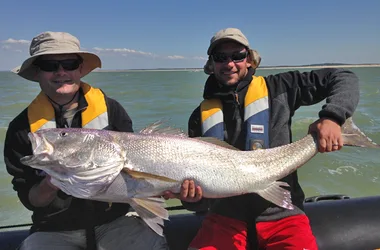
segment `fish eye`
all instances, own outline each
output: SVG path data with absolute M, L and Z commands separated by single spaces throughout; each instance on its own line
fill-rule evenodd
M 62 132 L 58 134 L 60 135 L 58 136 L 63 137 L 65 137 L 69 134 L 66 132 Z

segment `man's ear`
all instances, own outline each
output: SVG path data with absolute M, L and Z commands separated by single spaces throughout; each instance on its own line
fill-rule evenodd
M 246 62 L 247 69 L 248 68 L 252 66 L 253 65 L 249 62 L 251 62 L 251 60 L 249 57 Z
M 204 66 L 204 73 L 208 74 L 209 75 L 213 74 L 214 72 L 213 73 L 214 69 L 213 62 L 210 56 L 209 58 Z
M 39 76 L 40 70 L 41 69 L 37 68 L 35 70 L 33 79 L 36 81 L 39 81 Z
M 251 67 L 257 69 L 260 64 L 261 60 L 261 56 L 259 54 L 256 50 L 250 49 L 248 54 L 250 58 L 249 62 L 250 62 L 251 66 L 250 64 Z

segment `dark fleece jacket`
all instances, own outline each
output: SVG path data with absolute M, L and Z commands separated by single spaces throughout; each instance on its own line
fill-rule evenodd
M 354 73 L 343 69 L 326 68 L 307 72 L 292 71 L 264 77 L 269 91 L 270 109 L 269 134 L 269 144 L 271 148 L 292 143 L 292 118 L 298 108 L 319 103 L 323 100 L 327 100 L 319 112 L 319 118 L 329 118 L 342 125 L 346 119 L 353 115 L 359 100 L 359 88 L 358 79 Z M 184 206 L 190 210 L 201 211 L 209 208 L 212 212 L 245 221 L 252 226 L 255 221 L 271 221 L 297 214 L 303 214 L 304 193 L 299 184 L 297 170 L 281 180 L 289 184 L 292 197 L 292 201 L 296 208 L 292 210 L 287 210 L 271 203 L 256 194 L 248 194 L 240 196 L 215 200 L 203 199 L 197 203 L 189 203 L 183 202 Z M 247 77 L 231 88 L 219 84 L 213 74 L 208 78 L 204 90 L 204 99 L 218 98 L 222 100 L 225 126 L 225 140 L 239 149 L 244 150 L 246 132 L 240 119 L 244 116 L 244 98 L 255 70 L 250 68 Z M 193 111 L 189 119 L 188 132 L 190 137 L 196 137 L 201 136 L 200 106 Z

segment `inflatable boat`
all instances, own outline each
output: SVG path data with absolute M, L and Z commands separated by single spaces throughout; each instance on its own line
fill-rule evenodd
M 307 198 L 305 201 L 305 211 L 309 218 L 313 232 L 316 237 L 319 249 L 324 250 L 330 250 L 334 249 L 345 250 L 367 250 L 380 249 L 380 196 L 353 198 L 343 195 L 326 195 Z M 170 216 L 170 220 L 165 223 L 165 232 L 170 248 L 174 250 L 185 250 L 201 225 L 205 213 L 185 213 Z M 30 225 L 14 225 L 0 227 L 0 250 L 15 249 L 28 235 L 28 230 Z M 169 207 L 168 210 L 175 210 L 182 209 L 182 207 Z

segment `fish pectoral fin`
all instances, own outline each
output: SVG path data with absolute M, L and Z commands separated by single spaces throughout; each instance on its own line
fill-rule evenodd
M 272 183 L 267 187 L 268 188 L 255 192 L 265 199 L 273 203 L 278 206 L 288 209 L 292 210 L 294 207 L 292 203 L 290 191 L 287 190 L 281 187 L 289 187 L 289 184 L 285 182 L 277 181 Z
M 209 143 L 226 148 L 228 149 L 240 151 L 241 150 L 231 145 L 224 141 L 222 141 L 216 138 L 212 137 L 196 137 L 195 139 L 203 141 Z
M 133 202 L 137 204 L 139 208 L 140 207 L 141 207 L 155 215 L 163 219 L 168 220 L 168 212 L 165 208 L 165 200 L 161 198 L 150 197 L 148 198 L 132 198 Z
M 164 220 L 169 220 L 168 212 L 165 208 L 165 200 L 161 198 L 132 198 L 130 204 L 131 206 L 144 222 L 154 231 L 159 235 L 163 236 L 163 230 L 162 226 L 164 225 Z
M 144 172 L 137 171 L 126 168 L 125 167 L 122 171 L 128 174 L 132 177 L 136 179 L 154 179 L 166 182 L 173 182 L 175 183 L 179 181 L 169 178 L 168 178 L 164 176 L 157 175 Z

